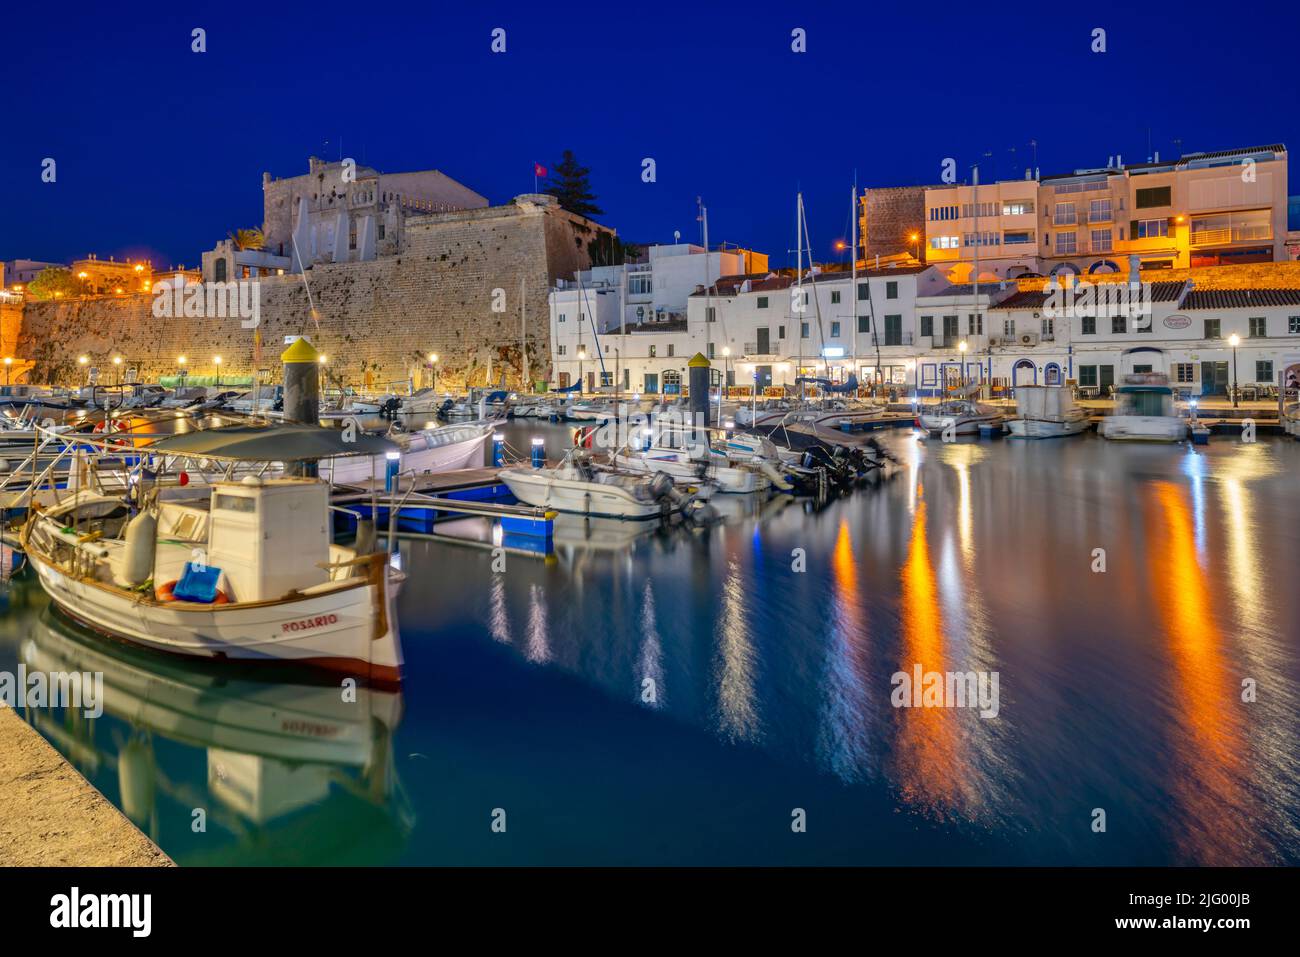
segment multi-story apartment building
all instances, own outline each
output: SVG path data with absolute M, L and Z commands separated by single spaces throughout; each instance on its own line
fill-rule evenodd
M 981 185 L 957 185 L 927 189 L 925 195 L 925 261 L 945 267 L 945 274 L 954 282 L 970 281 L 974 263 L 978 257 L 981 278 L 1008 278 L 1039 272 L 1040 225 L 1037 200 L 1039 184 L 1031 179 L 1002 181 Z
M 1159 161 L 1091 169 L 1041 179 L 926 189 L 927 261 L 946 266 L 951 281 L 967 281 L 977 253 L 982 277 L 1013 278 L 1026 275 L 1073 275 L 1126 271 L 1129 257 L 1136 254 L 1142 271 L 1287 260 L 1287 149 L 1279 145 L 1185 155 L 1173 162 Z
M 67 268 L 64 264 L 24 259 L 16 259 L 0 263 L 0 288 L 17 292 L 22 292 L 25 287 L 43 271 L 48 268 Z

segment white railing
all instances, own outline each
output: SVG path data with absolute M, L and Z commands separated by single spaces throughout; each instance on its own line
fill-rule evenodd
M 1192 229 L 1189 242 L 1192 246 L 1215 245 L 1246 241 L 1272 240 L 1272 227 L 1267 224 L 1212 229 Z

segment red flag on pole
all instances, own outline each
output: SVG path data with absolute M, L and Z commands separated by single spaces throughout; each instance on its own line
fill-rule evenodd
M 547 169 L 540 164 L 535 162 L 534 165 L 534 173 L 535 177 L 546 177 L 548 173 Z

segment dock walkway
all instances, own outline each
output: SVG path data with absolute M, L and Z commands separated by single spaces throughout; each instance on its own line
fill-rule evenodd
M 174 862 L 96 789 L 34 729 L 11 708 L 0 703 L 0 866 L 174 866 Z

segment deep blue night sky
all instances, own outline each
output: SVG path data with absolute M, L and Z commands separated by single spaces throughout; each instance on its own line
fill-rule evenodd
M 783 264 L 794 245 L 794 193 L 803 187 L 816 256 L 831 258 L 833 240 L 847 235 L 849 193 L 855 170 L 861 186 L 935 182 L 944 156 L 966 167 L 990 151 L 981 180 L 1022 176 L 1036 138 L 1042 174 L 1104 164 L 1111 153 L 1142 161 L 1150 144 L 1166 158 L 1185 152 L 1299 141 L 1295 53 L 1300 14 L 1294 4 L 1024 5 L 815 3 L 619 2 L 606 3 L 256 4 L 18 5 L 6 12 L 3 57 L 7 108 L 0 168 L 5 183 L 0 258 L 69 259 L 87 253 L 152 256 L 156 265 L 197 264 L 201 253 L 234 228 L 261 225 L 261 171 L 280 177 L 306 172 L 307 155 L 352 156 L 386 172 L 438 168 L 498 203 L 532 189 L 532 161 L 551 166 L 566 147 L 590 168 L 605 221 L 633 242 L 698 240 L 694 197 L 702 195 L 710 211 L 710 239 L 752 245 Z M 507 54 L 490 54 L 490 30 L 507 29 Z M 1090 53 L 1092 28 L 1107 29 L 1108 53 Z M 208 53 L 189 51 L 194 26 L 207 29 Z M 658 183 L 641 183 L 641 158 L 657 160 Z M 41 160 L 57 159 L 57 184 L 41 183 Z M 807 29 L 808 53 L 790 52 L 794 27 Z

